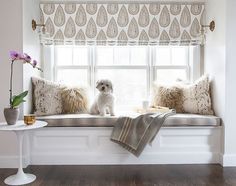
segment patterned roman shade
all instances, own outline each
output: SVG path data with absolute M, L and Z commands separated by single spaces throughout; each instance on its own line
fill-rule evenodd
M 67 3 L 63 4 L 53 3 L 44 3 L 40 4 L 41 18 L 41 22 L 46 23 L 46 30 L 49 36 L 41 38 L 42 43 L 69 44 L 97 44 L 102 45 L 106 44 L 133 45 L 166 45 L 170 44 L 191 45 L 199 44 L 200 38 L 200 25 L 203 21 L 204 9 L 204 3 L 170 3 L 156 2 L 158 3 L 116 3 L 112 4 L 108 3 Z

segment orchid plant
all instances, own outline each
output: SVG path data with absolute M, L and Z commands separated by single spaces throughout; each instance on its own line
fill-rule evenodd
M 29 91 L 24 91 L 24 92 L 18 95 L 14 95 L 13 97 L 12 93 L 13 77 L 13 65 L 15 61 L 22 61 L 24 65 L 25 64 L 28 64 L 40 71 L 42 71 L 42 69 L 38 67 L 37 66 L 37 62 L 36 60 L 32 60 L 30 56 L 27 54 L 26 53 L 22 54 L 18 52 L 14 51 L 10 51 L 11 66 L 10 81 L 10 91 L 9 89 L 10 95 L 10 99 L 9 97 L 10 104 L 10 108 L 13 109 L 18 107 L 21 103 L 25 102 L 24 98 L 27 96 L 28 92 Z

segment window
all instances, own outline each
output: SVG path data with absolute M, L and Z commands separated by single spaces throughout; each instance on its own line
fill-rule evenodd
M 192 49 L 195 47 L 177 46 L 108 46 L 56 46 L 50 52 L 54 54 L 54 64 L 52 68 L 53 75 L 51 79 L 64 84 L 75 85 L 89 85 L 92 89 L 94 94 L 96 94 L 95 85 L 96 81 L 103 78 L 110 79 L 114 85 L 114 91 L 116 98 L 116 106 L 128 107 L 141 106 L 141 101 L 148 98 L 150 96 L 150 92 L 153 82 L 165 82 L 169 83 L 180 79 L 184 81 L 191 81 L 194 72 L 192 58 L 193 54 L 196 49 Z

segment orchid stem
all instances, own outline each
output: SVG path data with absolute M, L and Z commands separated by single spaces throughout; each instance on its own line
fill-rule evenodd
M 10 91 L 9 89 L 10 95 L 10 101 L 9 99 L 10 103 L 10 107 L 13 108 L 12 105 L 12 87 L 13 73 L 13 64 L 14 60 L 12 60 L 11 64 L 11 68 L 10 81 Z

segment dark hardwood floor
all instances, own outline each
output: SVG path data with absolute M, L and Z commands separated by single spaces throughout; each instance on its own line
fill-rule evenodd
M 24 170 L 34 174 L 38 177 L 36 181 L 28 185 L 39 186 L 221 186 L 225 185 L 230 186 L 236 186 L 236 168 L 223 168 L 219 165 L 140 165 L 128 166 L 123 165 L 119 166 L 30 166 Z M 3 182 L 6 177 L 16 172 L 16 169 L 0 169 L 0 185 L 5 185 Z

